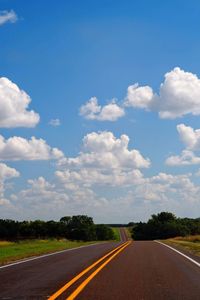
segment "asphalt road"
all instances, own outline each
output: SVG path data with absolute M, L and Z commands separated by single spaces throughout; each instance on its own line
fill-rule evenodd
M 120 228 L 120 238 L 122 242 L 126 242 L 128 239 L 126 232 L 127 231 L 123 228 Z
M 81 248 L 73 249 L 72 251 L 68 251 L 51 256 L 49 256 L 35 260 L 11 266 L 6 268 L 0 269 L 0 299 L 15 299 L 20 300 L 31 299 L 35 300 L 46 299 L 68 281 L 92 263 L 122 243 L 123 242 L 105 242 L 107 243 L 98 244 Z M 123 241 L 127 239 L 122 228 L 121 230 L 121 234 Z
M 164 246 L 152 241 L 137 241 L 128 246 L 125 250 L 105 267 L 86 287 L 79 295 L 76 300 L 86 300 L 90 299 L 101 300 L 124 300 L 122 299 L 131 300 L 135 299 L 140 300 L 144 299 L 151 300 L 177 300 L 181 299 L 188 300 L 200 300 L 200 268 L 180 255 Z
M 180 255 L 166 247 L 155 242 L 138 241 L 132 243 L 123 249 L 119 249 L 120 253 L 113 252 L 115 256 L 86 286 L 78 295 L 76 299 L 85 300 L 135 300 L 150 299 L 155 300 L 200 299 L 200 268 Z M 80 272 L 101 257 L 120 244 L 118 243 L 104 243 L 61 253 L 55 255 L 0 269 L 0 299 L 39 299 L 46 299 L 51 295 L 58 290 Z M 65 299 L 89 276 L 100 266 L 97 266 L 87 274 L 80 279 L 57 299 Z M 126 235 L 122 229 L 121 235 L 122 239 L 126 241 Z M 106 258 L 102 263 L 108 259 Z

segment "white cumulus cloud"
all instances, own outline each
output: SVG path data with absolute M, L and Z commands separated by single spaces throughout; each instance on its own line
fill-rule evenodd
M 125 106 L 130 106 L 138 108 L 143 108 L 149 110 L 150 110 L 152 102 L 153 96 L 153 92 L 152 88 L 148 86 L 142 86 L 141 88 L 137 82 L 136 84 L 129 86 L 127 92 L 127 97 L 125 100 Z
M 186 148 L 182 151 L 180 155 L 173 155 L 167 158 L 166 163 L 168 165 L 172 166 L 191 165 L 200 164 L 200 129 L 198 129 L 194 130 L 192 127 L 184 125 L 185 124 L 181 124 L 177 125 L 177 130 L 179 134 L 181 140 L 184 144 Z
M 56 176 L 58 180 L 53 180 L 53 184 L 49 182 L 43 177 L 28 180 L 29 187 L 22 190 L 18 193 L 12 194 L 9 199 L 12 205 L 19 211 L 18 213 L 29 217 L 49 218 L 53 211 L 54 217 L 59 218 L 63 215 L 63 211 L 67 211 L 69 214 L 82 213 L 91 215 L 98 219 L 99 222 L 112 220 L 116 220 L 116 216 L 132 220 L 134 214 L 134 220 L 141 220 L 141 216 L 149 217 L 150 214 L 164 210 L 172 211 L 172 212 L 185 215 L 189 210 L 192 216 L 198 216 L 198 208 L 200 208 L 199 196 L 200 190 L 199 185 L 192 182 L 192 174 L 175 175 L 164 173 L 160 173 L 152 177 L 143 177 L 136 181 L 131 181 L 132 177 L 137 176 L 130 173 L 130 185 L 127 185 L 127 176 L 125 181 L 118 184 L 113 177 L 113 183 L 110 176 L 110 182 L 100 177 L 107 174 L 100 173 L 99 181 L 104 188 L 99 189 L 91 185 L 93 175 L 96 181 L 95 169 L 91 169 L 80 173 L 71 169 L 69 172 L 65 171 L 57 171 Z
M 39 115 L 32 110 L 28 111 L 28 107 L 32 99 L 22 90 L 20 90 L 18 86 L 12 82 L 8 78 L 2 77 L 0 79 L 0 127 L 8 128 L 17 127 L 32 127 L 36 126 L 40 119 Z
M 115 121 L 125 115 L 124 109 L 117 104 L 115 100 L 104 106 L 102 106 L 98 105 L 98 101 L 96 97 L 92 97 L 86 104 L 81 106 L 80 111 L 80 115 L 90 120 L 107 121 Z
M 193 165 L 200 164 L 200 157 L 196 156 L 193 151 L 187 150 L 183 150 L 180 155 L 173 155 L 167 158 L 166 160 L 166 164 L 170 166 L 176 166 Z
M 102 168 L 108 169 L 123 168 L 131 169 L 132 168 L 148 168 L 150 165 L 150 160 L 143 157 L 138 150 L 134 149 L 130 150 L 128 148 L 129 141 L 129 137 L 124 134 L 120 138 L 116 138 L 112 132 L 105 131 L 101 132 L 93 132 L 86 135 L 83 139 L 83 151 L 77 157 L 73 158 L 65 158 L 59 162 L 69 166 L 77 167 L 84 166 Z
M 184 125 L 185 124 L 180 124 L 176 126 L 178 127 L 177 128 L 180 138 L 188 149 L 195 150 L 200 150 L 200 129 L 198 129 L 194 130 L 192 127 Z
M 158 111 L 160 118 L 173 119 L 189 114 L 196 115 L 200 115 L 200 79 L 194 74 L 190 72 L 186 72 L 177 67 L 171 71 L 165 74 L 165 78 L 164 82 L 160 85 L 160 89 L 158 94 L 154 93 L 151 87 L 147 86 L 143 86 L 139 87 L 138 84 L 133 85 L 128 87 L 127 97 L 126 97 L 124 105 L 132 107 L 141 108 L 151 111 Z
M 6 10 L 2 11 L 0 11 L 0 26 L 6 23 L 15 23 L 18 19 L 17 15 L 16 14 L 13 10 L 8 11 Z
M 19 160 L 40 160 L 57 159 L 62 158 L 63 154 L 60 150 L 56 148 L 52 148 L 47 144 L 45 140 L 41 139 L 37 139 L 33 137 L 29 140 L 26 139 L 21 137 L 16 137 L 18 136 L 11 137 L 6 140 L 3 136 L 0 135 L 0 160 L 14 160 L 12 161 Z
M 100 184 L 114 186 L 125 185 L 129 185 L 143 181 L 143 176 L 139 168 L 148 168 L 150 165 L 150 161 L 148 158 L 144 158 L 138 150 L 134 149 L 128 150 L 129 138 L 127 135 L 121 135 L 119 139 L 115 137 L 112 132 L 102 131 L 104 132 L 93 132 L 86 135 L 83 139 L 83 143 L 82 150 L 77 157 L 66 157 L 59 160 L 58 165 L 59 170 L 56 173 L 57 178 L 69 188 L 74 189 L 81 184 L 85 186 Z
M 4 180 L 3 181 L 10 178 L 17 177 L 20 175 L 18 171 L 16 169 L 9 167 L 5 164 L 4 163 L 0 163 L 0 180 Z
M 8 199 L 5 199 L 4 195 L 5 187 L 5 181 L 12 178 L 17 177 L 19 177 L 20 174 L 16 169 L 9 167 L 5 164 L 4 163 L 0 163 L 0 205 L 9 205 L 9 203 L 10 203 Z

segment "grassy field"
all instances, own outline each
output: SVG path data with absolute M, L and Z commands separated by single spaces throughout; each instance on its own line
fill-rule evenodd
M 114 233 L 115 238 L 113 238 L 117 241 L 120 241 L 120 235 L 119 228 L 117 227 L 112 227 L 112 229 Z
M 62 240 L 57 240 L 51 239 L 53 240 L 29 240 L 16 242 L 0 241 L 0 265 L 6 264 L 6 263 L 25 258 L 53 252 L 61 250 L 73 248 L 78 247 L 84 245 L 88 245 L 93 243 L 95 242 L 85 242 Z
M 170 239 L 164 240 L 165 243 L 172 246 L 177 246 L 181 251 L 181 249 L 186 250 L 191 253 L 196 255 L 200 256 L 200 235 L 193 235 L 195 236 L 179 237 L 178 237 Z

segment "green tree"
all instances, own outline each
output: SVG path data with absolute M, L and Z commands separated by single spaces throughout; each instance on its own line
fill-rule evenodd
M 114 233 L 112 229 L 108 226 L 104 224 L 100 224 L 96 225 L 96 234 L 97 240 L 110 240 L 114 239 Z
M 71 239 L 76 240 L 81 240 L 86 241 L 95 240 L 96 238 L 95 226 L 92 218 L 87 216 L 88 215 L 78 215 L 72 217 L 68 225 L 69 231 L 69 235 Z

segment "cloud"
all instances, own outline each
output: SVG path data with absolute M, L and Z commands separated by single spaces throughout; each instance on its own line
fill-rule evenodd
M 81 185 L 85 187 L 89 187 L 93 185 L 116 186 L 125 186 L 137 184 L 140 182 L 143 182 L 143 176 L 140 170 L 137 169 L 130 171 L 112 170 L 105 172 L 103 170 L 91 169 L 84 168 L 77 171 L 75 170 L 69 170 L 69 169 L 61 171 L 56 171 L 55 174 L 59 181 L 63 183 L 65 187 L 70 190 L 77 190 Z
M 9 178 L 18 177 L 20 175 L 18 171 L 13 168 L 9 167 L 5 164 L 4 163 L 0 163 L 0 180 L 4 180 L 2 181 L 9 179 Z
M 18 86 L 12 82 L 8 78 L 2 77 L 0 79 L 0 127 L 4 128 L 21 127 L 32 127 L 36 126 L 40 119 L 39 115 L 32 110 L 30 111 L 27 110 L 29 105 L 31 101 L 30 97 L 22 90 L 20 90 Z
M 143 176 L 139 168 L 148 168 L 150 165 L 150 161 L 148 158 L 144 158 L 138 150 L 134 149 L 128 150 L 129 138 L 127 135 L 121 135 L 119 139 L 115 137 L 112 132 L 102 131 L 104 132 L 93 132 L 86 135 L 83 139 L 83 144 L 82 148 L 83 150 L 77 157 L 71 158 L 66 157 L 62 158 L 58 161 L 58 171 L 55 173 L 58 179 L 68 188 L 75 189 L 81 185 L 87 186 L 98 185 L 109 185 L 111 186 L 130 185 L 143 180 Z
M 96 97 L 92 97 L 86 104 L 81 106 L 80 111 L 80 115 L 84 117 L 89 120 L 108 121 L 115 121 L 124 116 L 125 114 L 124 109 L 116 104 L 116 101 L 114 100 L 108 104 L 102 107 L 103 106 L 98 105 L 98 101 Z
M 68 202 L 69 198 L 65 192 L 61 192 L 55 185 L 48 182 L 44 177 L 40 176 L 39 178 L 33 179 L 28 180 L 28 185 L 29 186 L 17 193 L 10 195 L 10 202 L 13 207 L 18 210 L 18 218 L 22 214 L 24 219 L 24 214 L 28 218 L 35 218 L 36 215 L 38 219 L 39 218 L 43 218 L 45 217 L 49 218 L 49 215 L 52 215 L 52 211 L 59 211 L 60 214 L 66 206 L 65 206 Z M 14 213 L 16 214 L 16 210 Z
M 6 23 L 15 23 L 18 19 L 17 15 L 16 14 L 13 10 L 8 11 L 4 10 L 5 11 L 0 11 L 0 26 Z
M 57 119 L 51 119 L 48 124 L 52 126 L 56 127 L 61 125 L 60 119 L 56 118 Z
M 28 182 L 28 188 L 26 189 L 21 190 L 19 194 L 17 195 L 12 195 L 12 199 L 16 201 L 16 199 L 20 199 L 20 198 L 29 202 L 29 204 L 37 205 L 38 204 L 42 205 L 42 202 L 48 204 L 48 202 L 54 203 L 56 206 L 60 202 L 64 202 L 68 201 L 69 197 L 65 194 L 58 191 L 55 185 L 48 182 L 44 177 L 41 176 L 35 179 L 30 179 L 26 182 Z
M 140 199 L 141 202 L 143 202 L 143 208 L 148 202 L 149 207 L 154 203 L 157 205 L 154 208 L 154 212 L 155 214 L 155 209 L 159 210 L 166 209 L 173 211 L 178 208 L 180 214 L 181 207 L 185 206 L 191 209 L 191 203 L 199 204 L 199 197 L 198 197 L 200 190 L 199 186 L 194 184 L 191 180 L 191 173 L 187 174 L 175 175 L 163 173 L 158 173 L 160 174 L 144 179 L 146 180 L 142 184 L 138 185 L 133 189 L 132 194 L 136 201 Z
M 63 164 L 69 167 L 77 167 L 79 168 L 83 166 L 99 168 L 106 169 L 112 169 L 121 168 L 125 169 L 138 168 L 148 168 L 150 165 L 150 160 L 143 157 L 138 150 L 133 149 L 131 150 L 128 149 L 129 139 L 128 135 L 123 134 L 118 140 L 112 132 L 106 131 L 100 132 L 93 132 L 86 135 L 83 139 L 83 151 L 77 157 L 73 158 L 65 158 L 60 160 L 60 164 Z
M 184 125 L 185 124 L 181 124 L 177 125 L 177 130 L 179 134 L 180 138 L 187 148 L 193 150 L 200 150 L 200 129 L 198 129 L 194 130 L 192 127 Z
M 166 159 L 166 164 L 170 166 L 180 166 L 193 165 L 200 164 L 200 157 L 196 156 L 192 151 L 188 150 L 183 150 L 180 155 L 178 155 L 170 156 L 170 157 Z
M 56 218 L 63 216 L 63 211 L 73 214 L 79 213 L 92 215 L 100 222 L 116 221 L 116 215 L 122 214 L 126 220 L 128 218 L 137 220 L 145 216 L 160 210 L 167 209 L 174 212 L 182 210 L 186 212 L 193 202 L 198 208 L 199 202 L 199 196 L 200 188 L 191 181 L 191 174 L 176 175 L 161 173 L 151 177 L 145 177 L 142 173 L 140 169 L 149 167 L 150 163 L 149 159 L 143 157 L 139 151 L 134 149 L 129 149 L 129 137 L 126 135 L 122 135 L 118 138 L 111 132 L 104 131 L 102 132 L 93 132 L 86 135 L 83 139 L 82 151 L 75 157 L 63 157 L 58 160 L 54 179 L 50 183 L 42 176 L 35 179 L 28 179 L 28 186 L 15 193 L 6 193 L 6 198 L 4 195 L 5 186 L 4 181 L 10 178 L 19 176 L 19 173 L 14 169 L 10 168 L 3 164 L 0 164 L 0 191 L 1 193 L 0 202 L 2 209 L 2 213 L 11 217 L 17 214 L 21 219 L 25 216 L 29 218 L 48 218 L 53 213 L 53 217 Z M 24 151 L 19 150 L 12 159 L 21 159 L 24 155 Z M 30 156 L 26 159 L 35 159 L 35 151 L 28 149 L 27 151 Z M 10 142 L 3 139 L 3 144 L 9 145 L 6 153 L 9 153 Z M 52 148 L 48 149 L 46 157 L 50 157 Z M 16 150 L 14 145 L 11 151 Z M 29 145 L 30 142 L 24 139 Z M 15 136 L 13 144 L 15 145 Z
M 153 97 L 153 91 L 151 87 L 147 86 L 139 87 L 139 85 L 137 82 L 136 84 L 129 86 L 127 92 L 127 97 L 125 100 L 125 106 L 129 107 L 130 106 L 138 108 L 143 108 L 147 110 L 150 110 L 151 105 Z
M 92 215 L 92 213 L 88 211 L 94 211 L 106 205 L 106 200 L 102 197 L 98 197 L 91 189 L 79 187 L 73 190 L 70 190 L 62 187 L 55 181 L 53 184 L 47 181 L 44 177 L 41 176 L 35 179 L 28 179 L 28 186 L 19 192 L 11 195 L 10 200 L 14 213 L 17 211 L 18 217 L 34 218 L 34 220 L 36 215 L 38 217 L 36 218 L 49 219 L 50 214 L 54 218 L 58 219 L 64 215 L 66 211 L 69 215 L 80 214 L 88 214 Z
M 63 153 L 58 149 L 56 148 L 52 148 L 47 144 L 45 140 L 41 139 L 37 139 L 33 137 L 29 140 L 28 140 L 24 138 L 15 136 L 7 139 L 7 140 L 2 136 L 0 134 L 0 160 L 8 160 L 12 161 L 23 160 L 39 160 L 58 159 L 62 157 L 63 157 Z
M 5 185 L 5 181 L 12 178 L 17 177 L 19 177 L 20 174 L 16 169 L 8 167 L 6 164 L 2 163 L 0 163 L 0 206 L 3 205 L 9 205 L 10 201 L 4 197 Z
M 174 175 L 165 173 L 159 173 L 157 175 L 133 182 L 128 186 L 125 184 L 119 185 L 115 182 L 108 187 L 106 182 L 101 184 L 106 187 L 100 189 L 93 186 L 87 186 L 87 182 L 89 174 L 85 177 L 80 174 L 80 181 L 73 177 L 71 182 L 65 177 L 62 182 L 59 177 L 51 183 L 43 177 L 28 180 L 28 187 L 10 196 L 10 202 L 15 208 L 15 214 L 18 209 L 18 216 L 22 214 L 29 218 L 34 217 L 45 218 L 49 219 L 49 215 L 58 218 L 62 217 L 65 210 L 70 214 L 77 214 L 77 210 L 81 214 L 85 214 L 92 215 L 97 222 L 116 222 L 116 217 L 120 218 L 120 222 L 127 222 L 127 219 L 138 221 L 150 216 L 150 214 L 164 210 L 168 210 L 179 214 L 187 215 L 188 209 L 191 216 L 198 216 L 198 209 L 200 205 L 199 199 L 200 187 L 192 182 L 191 178 L 191 174 Z M 78 172 L 72 176 L 78 176 Z M 59 175 L 64 175 L 61 171 Z M 66 172 L 66 176 L 71 175 Z M 93 176 L 93 169 L 91 176 Z
M 177 125 L 177 130 L 179 134 L 181 140 L 187 148 L 183 150 L 180 155 L 175 155 L 171 156 L 166 160 L 166 164 L 170 166 L 176 166 L 193 165 L 200 164 L 200 156 L 198 156 L 198 152 L 200 151 L 200 129 L 198 129 L 194 130 L 192 127 L 184 125 L 185 124 L 181 124 Z
M 152 88 L 148 86 L 144 86 L 140 87 L 136 84 L 128 87 L 127 96 L 125 100 L 124 105 L 128 107 L 142 108 L 149 111 L 155 111 L 159 113 L 160 118 L 167 119 L 174 119 L 189 114 L 196 115 L 200 115 L 200 80 L 195 74 L 181 70 L 178 66 L 171 71 L 165 74 L 165 80 L 160 86 L 159 94 L 153 93 Z

